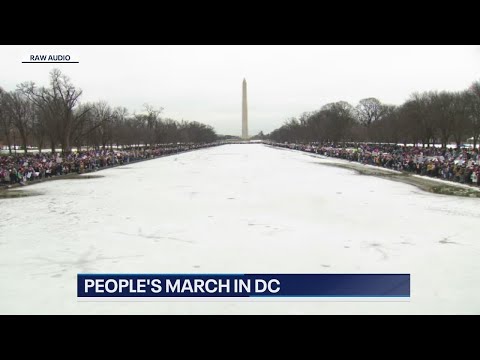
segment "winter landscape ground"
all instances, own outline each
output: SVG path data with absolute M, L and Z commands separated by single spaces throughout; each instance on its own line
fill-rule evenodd
M 25 187 L 20 190 L 37 194 L 27 197 L 0 199 L 0 314 L 88 314 L 92 313 L 215 314 L 465 314 L 480 313 L 480 245 L 478 237 L 480 218 L 480 199 L 435 194 L 423 191 L 414 186 L 380 177 L 361 175 L 349 169 L 323 165 L 336 161 L 299 152 L 276 149 L 260 144 L 237 144 L 205 149 L 105 170 L 98 173 L 98 178 L 51 181 Z M 224 301 L 79 302 L 76 296 L 76 277 L 78 273 L 411 273 L 411 300 L 407 302 L 360 302 Z

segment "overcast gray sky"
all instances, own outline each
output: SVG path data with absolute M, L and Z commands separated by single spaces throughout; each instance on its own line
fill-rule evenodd
M 26 46 L 4 46 L 0 47 L 0 86 L 7 90 L 13 90 L 18 83 L 31 80 L 40 85 L 48 85 L 48 72 L 56 66 L 69 76 L 74 84 L 84 90 L 82 101 L 105 100 L 113 106 L 125 106 L 132 112 L 141 112 L 144 103 L 164 108 L 163 115 L 179 120 L 197 121 L 212 125 L 219 134 L 241 135 L 241 97 L 242 81 L 245 76 L 248 86 L 249 128 L 251 136 L 262 130 L 267 133 L 280 126 L 287 118 L 318 109 L 326 103 L 344 100 L 356 105 L 361 98 L 374 97 L 385 103 L 400 104 L 413 92 L 432 90 L 463 90 L 476 80 L 480 80 L 480 49 L 479 45 L 465 46 L 380 46 L 237 46 Z M 67 54 L 80 64 L 21 64 L 34 54 Z

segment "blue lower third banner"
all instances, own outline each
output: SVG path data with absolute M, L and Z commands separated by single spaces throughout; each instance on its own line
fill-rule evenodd
M 77 297 L 82 298 L 195 298 L 201 297 L 210 298 L 264 298 L 287 297 L 292 298 L 307 297 L 330 298 L 336 297 L 387 298 L 410 298 L 410 274 L 77 274 Z

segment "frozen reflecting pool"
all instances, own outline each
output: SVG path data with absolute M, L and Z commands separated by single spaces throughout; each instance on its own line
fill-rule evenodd
M 480 199 L 440 195 L 424 192 L 413 186 L 322 164 L 329 161 L 298 152 L 276 149 L 260 144 L 238 144 L 205 149 L 101 171 L 102 177 L 80 181 L 58 180 L 25 187 L 21 191 L 35 191 L 42 195 L 0 200 L 0 313 L 129 313 L 194 314 L 213 313 L 310 314 L 345 313 L 480 313 L 480 243 L 478 237 L 480 218 Z M 78 302 L 76 295 L 76 277 L 78 273 L 411 273 L 411 300 L 407 302 L 238 302 L 234 301 L 212 302 Z

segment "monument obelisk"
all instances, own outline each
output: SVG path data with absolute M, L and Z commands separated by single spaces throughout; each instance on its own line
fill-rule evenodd
M 245 79 L 243 80 L 242 93 L 242 139 L 247 140 L 248 138 L 248 118 L 247 97 L 247 84 Z

